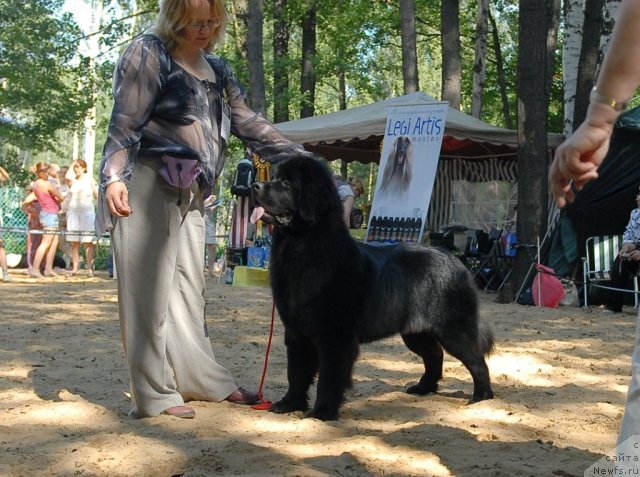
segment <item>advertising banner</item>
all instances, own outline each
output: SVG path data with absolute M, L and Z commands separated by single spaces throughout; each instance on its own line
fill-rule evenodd
M 421 241 L 436 173 L 445 126 L 448 106 L 445 101 L 431 104 L 391 108 L 388 114 L 376 184 L 375 192 L 365 238 L 365 242 L 372 245 L 382 245 L 403 242 L 421 243 Z

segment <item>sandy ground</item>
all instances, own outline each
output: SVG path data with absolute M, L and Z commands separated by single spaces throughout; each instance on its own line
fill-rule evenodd
M 496 399 L 466 406 L 472 387 L 470 375 L 457 360 L 447 357 L 440 394 L 420 398 L 404 393 L 405 386 L 419 379 L 422 364 L 396 338 L 363 347 L 340 422 L 321 422 L 296 415 L 278 415 L 228 403 L 192 402 L 197 414 L 193 421 L 162 416 L 140 420 L 126 418 L 128 380 L 119 338 L 115 282 L 100 272 L 93 278 L 78 276 L 37 281 L 12 271 L 13 283 L 0 283 L 1 322 L 0 337 L 0 476 L 201 476 L 220 475 L 293 476 L 577 476 L 614 447 L 629 377 L 635 315 L 632 307 L 617 315 L 605 315 L 598 309 L 561 308 L 547 309 L 493 303 L 494 295 L 482 295 L 482 317 L 494 328 L 498 349 L 489 361 Z M 262 373 L 271 315 L 271 299 L 268 289 L 236 287 L 208 280 L 207 318 L 217 359 L 231 369 L 245 386 L 258 387 Z M 265 399 L 278 400 L 286 390 L 285 353 L 281 325 L 277 319 L 264 390 Z

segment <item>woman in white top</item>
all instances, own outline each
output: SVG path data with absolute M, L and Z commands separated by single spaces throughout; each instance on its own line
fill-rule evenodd
M 87 166 L 85 160 L 79 159 L 73 161 L 65 177 L 70 184 L 63 206 L 66 210 L 67 230 L 66 239 L 71 245 L 72 274 L 76 274 L 79 268 L 80 246 L 84 243 L 86 268 L 90 277 L 93 273 L 95 234 L 95 210 L 98 193 L 96 182 L 87 172 Z
M 351 213 L 355 203 L 356 198 L 364 194 L 365 190 L 362 182 L 359 178 L 353 177 L 349 177 L 347 181 L 343 181 L 340 177 L 335 177 L 335 182 L 339 197 L 343 205 L 343 217 L 347 228 L 350 228 L 351 222 Z

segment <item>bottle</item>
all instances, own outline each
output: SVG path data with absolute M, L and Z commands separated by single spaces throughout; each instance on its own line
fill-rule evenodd
M 380 228 L 380 237 L 379 241 L 384 243 L 387 239 L 388 223 L 388 217 L 384 216 L 381 223 Z
M 225 276 L 225 284 L 232 284 L 233 282 L 233 270 L 231 267 L 227 267 L 226 269 Z
M 379 242 L 381 238 L 382 221 L 382 217 L 378 217 L 376 223 L 376 225 L 374 231 L 374 239 L 373 239 L 375 242 Z
M 375 239 L 375 230 L 377 226 L 378 220 L 377 216 L 373 216 L 370 221 L 369 228 L 367 233 L 367 237 L 366 241 L 369 242 L 373 242 Z
M 423 227 L 422 225 L 422 221 L 421 217 L 418 217 L 417 220 L 415 231 L 415 242 L 419 244 L 420 236 Z
M 513 229 L 513 225 L 511 222 L 507 222 L 503 233 L 501 237 L 502 247 L 504 255 L 510 257 L 515 257 L 516 253 L 515 245 L 516 241 L 516 237 L 515 233 Z
M 390 238 L 390 242 L 393 243 L 398 243 L 399 241 L 399 217 L 394 217 L 392 223 L 391 228 L 392 230 Z
M 471 238 L 469 248 L 469 253 L 473 255 L 477 254 L 478 250 L 478 244 L 477 235 L 475 234 L 471 236 Z
M 408 243 L 412 243 L 415 241 L 414 238 L 415 218 L 411 218 L 407 219 L 407 224 L 405 234 L 405 241 Z
M 406 217 L 402 217 L 399 221 L 398 240 L 398 242 L 405 242 L 406 240 L 406 227 L 407 219 Z
M 510 230 L 506 235 L 506 240 L 505 255 L 509 257 L 515 257 L 516 255 L 516 250 L 515 246 L 517 239 L 516 240 L 516 235 L 514 232 Z
M 392 217 L 388 217 L 386 221 L 385 228 L 385 240 L 383 240 L 387 243 L 390 243 L 393 231 L 393 219 Z

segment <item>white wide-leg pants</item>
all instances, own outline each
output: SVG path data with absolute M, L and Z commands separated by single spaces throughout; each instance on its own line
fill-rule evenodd
M 178 190 L 166 184 L 157 171 L 161 161 L 145 160 L 136 164 L 129 188 L 129 203 L 133 212 L 131 216 L 117 219 L 112 235 L 118 279 L 119 312 L 122 341 L 129 369 L 132 400 L 131 415 L 137 417 L 153 416 L 172 406 L 181 405 L 190 400 L 222 401 L 239 387 L 228 370 L 216 362 L 205 323 L 205 283 L 203 269 L 205 230 L 203 214 L 203 200 L 197 184 L 182 192 L 182 204 L 178 205 Z

